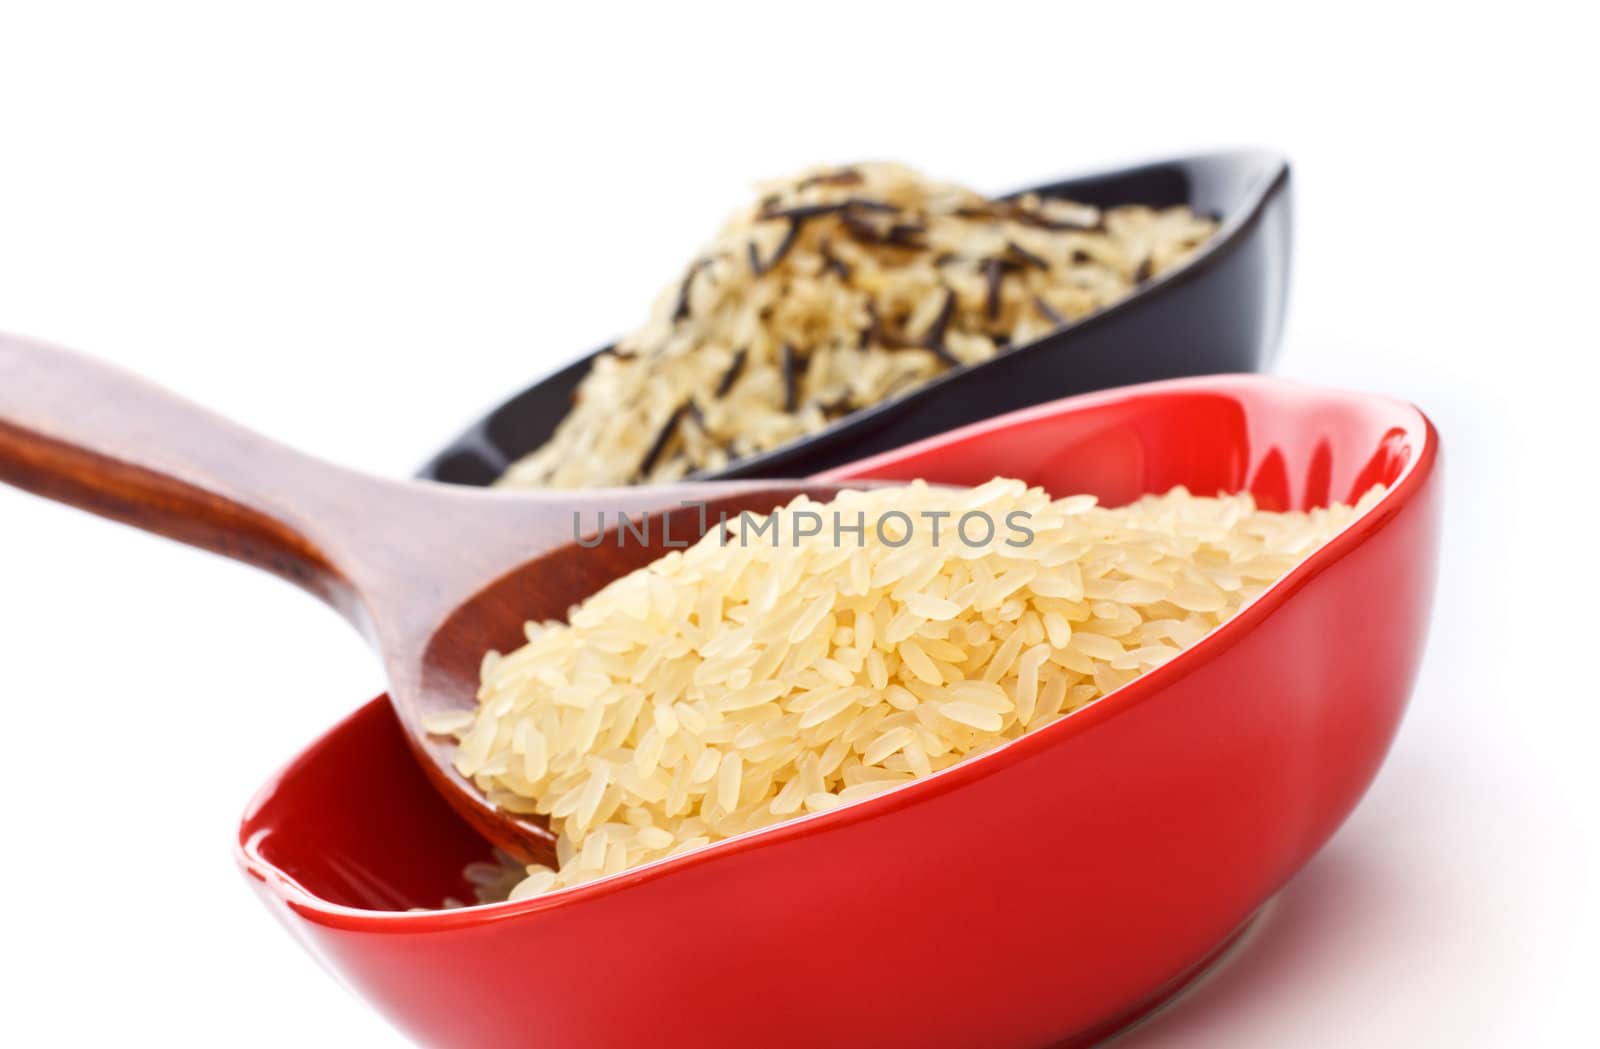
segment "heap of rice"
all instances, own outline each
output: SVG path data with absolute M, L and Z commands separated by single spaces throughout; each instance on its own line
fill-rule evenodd
M 878 163 L 815 171 L 765 186 L 758 202 L 735 215 L 680 279 L 662 293 L 647 324 L 595 360 L 570 412 L 546 444 L 507 470 L 505 485 L 571 487 L 669 481 L 791 442 L 855 411 L 909 391 L 954 366 L 979 362 L 1117 302 L 1142 282 L 1183 263 L 1217 228 L 1185 207 L 1096 207 L 1034 195 L 995 201 L 963 188 L 930 182 L 902 166 Z
M 1261 512 L 1248 494 L 1197 498 L 1180 488 L 1111 510 L 1084 496 L 1054 500 L 1019 481 L 997 479 L 973 490 L 911 486 L 842 493 L 829 505 L 798 500 L 775 516 L 810 508 L 851 526 L 865 519 L 864 535 L 832 529 L 794 543 L 785 524 L 778 544 L 717 532 L 616 581 L 571 610 L 569 623 L 529 624 L 524 648 L 486 658 L 477 710 L 436 719 L 429 728 L 459 738 L 457 767 L 496 803 L 513 812 L 546 814 L 558 838 L 558 870 L 529 866 L 513 898 L 579 883 L 797 816 L 851 803 L 937 771 L 1068 715 L 1194 644 L 1354 518 L 1378 496 L 1307 513 Z M 929 514 L 946 514 L 935 542 Z

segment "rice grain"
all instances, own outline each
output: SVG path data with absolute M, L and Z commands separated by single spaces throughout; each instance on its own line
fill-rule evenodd
M 429 719 L 428 728 L 457 738 L 456 767 L 498 804 L 547 816 L 557 835 L 558 870 L 530 867 L 510 894 L 517 898 L 577 884 L 797 816 L 848 804 L 927 776 L 1070 714 L 1198 642 L 1373 503 L 1381 488 L 1348 505 L 1285 514 L 1260 511 L 1248 494 L 1197 497 L 1180 488 L 1118 508 L 1099 507 L 1081 497 L 1057 500 L 1020 482 L 998 479 L 973 490 L 909 486 L 840 493 L 831 505 L 800 499 L 786 509 L 864 515 L 985 512 L 1002 521 L 1015 511 L 1028 515 L 1035 539 L 1019 547 L 994 545 L 978 558 L 947 531 L 934 543 L 927 528 L 908 530 L 904 546 L 884 542 L 870 526 L 847 557 L 827 530 L 789 545 L 737 544 L 715 530 L 698 543 L 615 581 L 571 610 L 568 621 L 530 625 L 524 647 L 486 660 L 477 711 Z
M 510 486 L 569 487 L 672 481 L 791 443 L 859 410 L 906 394 L 951 369 L 975 364 L 1079 321 L 1127 296 L 1144 281 L 1182 265 L 1216 232 L 1217 224 L 1183 207 L 1120 206 L 1104 209 L 1034 194 L 994 201 L 965 188 L 933 182 L 898 164 L 871 163 L 813 172 L 762 186 L 759 201 L 739 211 L 657 300 L 646 324 L 597 357 L 577 390 L 573 407 L 544 445 L 511 466 L 499 483 Z

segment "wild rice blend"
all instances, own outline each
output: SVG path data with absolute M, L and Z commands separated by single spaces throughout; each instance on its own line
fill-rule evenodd
M 955 366 L 979 362 L 1080 319 L 1124 297 L 1142 282 L 1182 264 L 1217 228 L 1185 207 L 1096 207 L 1034 195 L 994 201 L 961 187 L 934 183 L 899 165 L 875 163 L 815 171 L 763 187 L 759 201 L 734 216 L 678 281 L 661 294 L 646 325 L 597 358 L 570 411 L 548 443 L 510 468 L 500 483 L 513 486 L 575 487 L 670 481 L 789 443 L 851 413 L 907 392 Z
M 998 479 L 972 490 L 913 486 L 846 492 L 826 505 L 799 500 L 777 513 L 792 521 L 805 509 L 867 525 L 859 532 L 815 533 L 794 541 L 781 521 L 782 541 L 720 542 L 718 531 L 614 582 L 572 609 L 568 623 L 529 624 L 525 647 L 484 660 L 478 708 L 429 720 L 429 730 L 458 737 L 457 768 L 505 810 L 549 816 L 560 869 L 532 866 L 501 881 L 494 865 L 471 873 L 485 891 L 524 896 L 573 885 L 802 815 L 847 804 L 923 777 L 1051 723 L 1174 657 L 1213 630 L 1357 516 L 1381 494 L 1307 513 L 1261 512 L 1247 494 L 1199 498 L 1179 489 L 1120 508 L 1102 508 L 1086 495 L 1055 500 L 1019 481 Z

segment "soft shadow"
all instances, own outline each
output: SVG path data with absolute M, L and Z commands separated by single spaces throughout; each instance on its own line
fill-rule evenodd
M 1099 1044 L 1098 1049 L 1171 1049 L 1209 1043 L 1237 1025 L 1237 1018 L 1292 987 L 1302 987 L 1310 974 L 1329 962 L 1328 953 L 1338 953 L 1334 945 L 1350 934 L 1353 914 L 1361 911 L 1360 901 L 1381 890 L 1381 872 L 1363 858 L 1360 848 L 1331 848 L 1322 854 L 1253 919 L 1253 924 L 1229 951 L 1175 999 L 1141 1022 Z

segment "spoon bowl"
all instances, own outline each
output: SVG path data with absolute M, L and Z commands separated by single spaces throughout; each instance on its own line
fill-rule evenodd
M 1440 508 L 1437 433 L 1419 410 L 1396 401 L 1246 375 L 1156 383 L 1046 404 L 854 464 L 818 479 L 838 483 L 923 479 L 962 486 L 1006 473 L 1062 496 L 1087 491 L 1114 505 L 1182 483 L 1198 494 L 1247 490 L 1267 509 L 1306 509 L 1387 485 L 1377 504 L 1200 643 L 1090 705 L 982 755 L 886 793 L 543 896 L 482 906 L 411 912 L 473 897 L 462 868 L 489 857 L 479 838 L 429 790 L 387 705 L 373 702 L 316 742 L 258 794 L 239 828 L 238 855 L 260 897 L 317 957 L 419 1044 L 496 1049 L 541 1043 L 589 1049 L 665 1045 L 713 1049 L 917 1046 L 923 1049 L 1034 1049 L 1091 1045 L 1155 1008 L 1189 982 L 1332 836 L 1371 783 L 1398 729 L 1424 645 L 1433 586 Z
M 530 860 L 552 861 L 553 838 L 543 822 L 494 807 L 452 764 L 454 741 L 428 735 L 424 723 L 430 714 L 475 708 L 479 666 L 488 649 L 516 647 L 527 619 L 555 617 L 611 580 L 656 558 L 668 545 L 690 542 L 722 514 L 765 513 L 802 494 L 829 500 L 841 486 L 814 482 L 723 482 L 564 493 L 475 492 L 427 482 L 396 482 L 349 471 L 274 444 L 109 365 L 41 343 L 0 335 L 0 481 L 246 562 L 292 581 L 331 604 L 360 630 L 384 660 L 396 713 L 432 783 L 480 833 L 507 851 Z M 590 542 L 621 514 L 653 541 Z
M 474 709 L 484 654 L 490 650 L 506 652 L 525 644 L 525 623 L 565 618 L 571 607 L 608 583 L 704 535 L 708 524 L 725 515 L 730 521 L 742 513 L 763 514 L 803 494 L 821 502 L 847 488 L 871 487 L 878 482 L 839 484 L 820 482 L 726 482 L 583 492 L 576 501 L 536 494 L 540 521 L 557 512 L 570 525 L 565 541 L 533 554 L 522 553 L 527 559 L 458 602 L 423 635 L 415 655 L 408 640 L 387 653 L 392 689 L 397 712 L 435 785 L 485 838 L 522 859 L 554 865 L 554 839 L 544 818 L 515 814 L 492 805 L 454 766 L 455 738 L 428 734 L 419 727 L 429 715 Z M 623 514 L 629 523 L 626 532 L 616 523 Z M 532 512 L 522 524 L 532 526 Z

